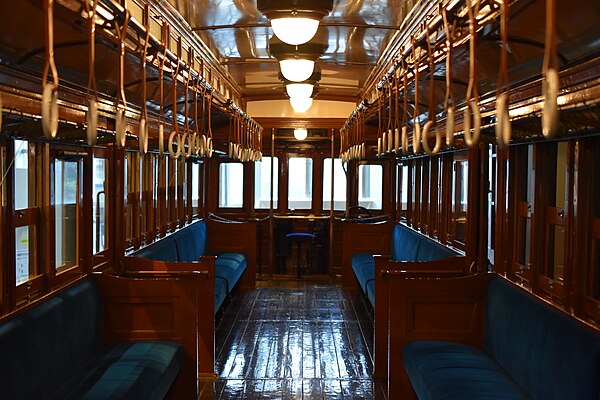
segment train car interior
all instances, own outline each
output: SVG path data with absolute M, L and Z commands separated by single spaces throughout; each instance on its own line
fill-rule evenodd
M 257 0 L 1 0 L 0 13 L 0 398 L 7 399 L 557 399 L 600 399 L 600 29 L 600 2 L 594 0 Z

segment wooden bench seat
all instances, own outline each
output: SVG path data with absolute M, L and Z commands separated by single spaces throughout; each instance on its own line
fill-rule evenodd
M 251 246 L 256 240 L 255 227 L 249 224 L 229 224 L 230 232 L 225 234 L 235 241 L 240 236 L 245 236 L 243 241 L 237 241 L 237 245 L 247 243 L 247 247 L 235 248 L 244 252 L 231 251 L 221 248 L 214 248 L 209 252 L 209 243 L 211 234 L 219 235 L 224 232 L 210 232 L 207 222 L 203 220 L 199 220 L 125 257 L 123 263 L 123 270 L 127 272 L 148 270 L 179 271 L 187 271 L 206 268 L 214 268 L 214 313 L 216 314 L 243 275 L 249 265 L 252 267 L 248 275 L 254 275 L 254 260 L 245 254 L 253 255 L 255 251 Z M 193 263 L 201 263 L 202 256 L 211 266 L 196 265 Z M 222 230 L 225 224 L 211 221 L 211 226 L 218 226 Z M 254 280 L 253 276 L 247 279 L 253 287 Z M 233 235 L 235 231 L 237 238 Z
M 406 268 L 429 269 L 436 270 L 427 262 L 447 259 L 440 264 L 436 264 L 440 270 L 455 270 L 462 274 L 465 274 L 465 259 L 457 253 L 399 223 L 392 228 L 389 256 L 383 257 L 390 262 L 383 268 L 392 269 Z M 360 286 L 374 308 L 375 305 L 375 262 L 374 257 L 376 253 L 366 252 L 352 253 L 351 266 Z M 415 265 L 408 263 L 416 263 Z
M 162 399 L 166 397 L 181 371 L 185 358 L 183 347 L 175 341 L 160 340 L 127 342 L 110 345 L 103 334 L 102 300 L 95 279 L 87 278 L 74 285 L 50 296 L 31 307 L 6 318 L 0 324 L 0 351 L 2 363 L 0 369 L 0 394 L 7 399 Z

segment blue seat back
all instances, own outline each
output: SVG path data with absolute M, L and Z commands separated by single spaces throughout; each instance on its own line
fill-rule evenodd
M 392 234 L 391 249 L 390 248 L 391 255 L 391 259 L 395 261 L 417 261 L 417 255 L 420 243 L 422 239 L 420 235 L 409 228 L 401 224 L 395 224 Z
M 145 247 L 134 254 L 136 256 L 158 261 L 173 262 L 178 261 L 178 253 L 175 239 L 171 236 L 168 236 L 150 245 Z
M 439 244 L 427 238 L 422 238 L 418 251 L 416 261 L 428 261 L 437 260 L 454 256 L 457 254 L 446 247 Z
M 600 335 L 594 332 L 577 321 L 501 278 L 496 278 L 489 284 L 485 322 L 485 350 L 535 399 L 600 399 Z
M 58 389 L 59 385 L 73 375 L 83 363 L 98 351 L 100 344 L 101 326 L 99 298 L 97 285 L 93 280 L 88 279 L 66 290 L 62 291 L 32 308 L 0 324 L 0 394 L 3 399 L 43 399 Z
M 186 261 L 184 262 L 197 261 L 203 255 L 205 254 L 206 244 L 206 225 L 205 221 L 201 220 L 185 227 L 176 232 L 172 236 L 176 244 L 178 255 L 178 261 Z

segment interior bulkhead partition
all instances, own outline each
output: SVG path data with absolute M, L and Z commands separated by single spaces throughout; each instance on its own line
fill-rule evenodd
M 196 332 L 196 348 L 207 333 L 213 339 L 206 357 L 225 370 L 233 323 L 264 328 L 272 320 L 241 315 L 258 304 L 277 303 L 277 313 L 312 321 L 309 307 L 319 303 L 329 316 L 327 329 L 360 335 L 370 372 L 381 385 L 364 393 L 394 393 L 391 375 L 378 375 L 387 362 L 377 363 L 376 301 L 361 291 L 350 260 L 357 253 L 390 255 L 395 229 L 401 229 L 464 260 L 460 276 L 498 274 L 597 332 L 600 321 L 600 68 L 600 3 L 596 0 L 528 0 L 344 1 L 313 2 L 287 1 L 294 12 L 320 18 L 320 26 L 308 43 L 288 44 L 273 33 L 274 18 L 282 12 L 273 1 L 29 0 L 0 3 L 0 296 L 0 324 L 81 281 L 105 276 L 151 281 L 195 279 L 212 283 L 198 298 L 209 298 L 209 324 Z M 174 260 L 154 260 L 148 271 L 130 269 L 139 253 L 172 239 L 202 221 L 207 251 L 177 270 L 161 271 Z M 246 274 L 213 311 L 214 276 L 221 245 L 245 261 Z M 286 60 L 307 60 L 314 69 L 298 83 L 289 78 Z M 376 255 L 373 282 L 394 272 Z M 234 368 L 220 377 L 222 385 L 244 378 Z M 335 377 L 340 393 L 346 391 L 344 374 Z M 294 90 L 309 90 L 300 105 Z M 280 300 L 289 294 L 298 311 Z M 357 381 L 360 385 L 373 383 L 364 373 Z M 259 334 L 248 339 L 260 347 Z M 312 382 L 325 393 L 324 381 Z

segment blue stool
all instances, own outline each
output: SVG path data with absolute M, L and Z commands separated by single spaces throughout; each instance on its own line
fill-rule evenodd
M 314 244 L 316 236 L 314 234 L 301 232 L 293 232 L 286 235 L 286 238 L 289 243 L 296 243 L 297 253 L 296 257 L 297 257 L 296 265 L 297 269 L 297 279 L 302 279 L 301 266 L 301 249 L 303 244 L 305 243 L 309 245 L 308 250 L 308 254 L 307 259 L 311 264 L 312 256 L 312 248 Z

